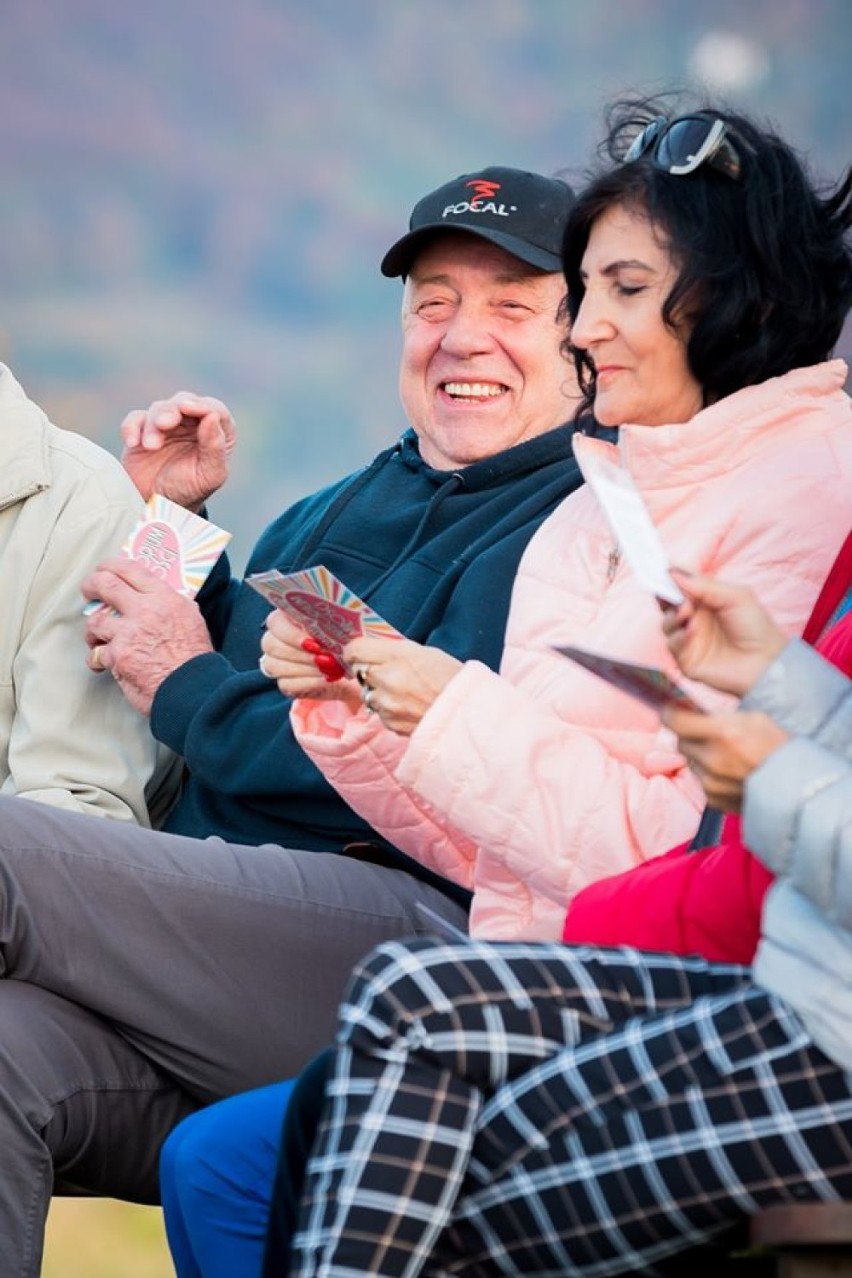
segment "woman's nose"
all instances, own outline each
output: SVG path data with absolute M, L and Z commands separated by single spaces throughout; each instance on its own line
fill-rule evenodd
M 592 296 L 587 292 L 583 298 L 571 327 L 571 343 L 579 349 L 586 350 L 597 341 L 612 335 L 613 327 L 612 322 L 607 318 L 606 311 L 600 300 Z

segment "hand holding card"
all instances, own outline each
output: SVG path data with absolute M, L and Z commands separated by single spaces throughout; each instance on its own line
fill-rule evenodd
M 137 524 L 121 553 L 144 564 L 151 572 L 167 581 L 178 592 L 193 599 L 203 584 L 216 561 L 231 538 L 230 533 L 159 494 L 154 494 L 147 503 L 145 517 Z M 83 609 L 84 615 L 91 615 L 104 605 L 93 599 Z
M 343 657 L 343 650 L 349 641 L 361 635 L 381 637 L 402 637 L 399 632 L 349 589 L 324 566 L 317 566 L 287 575 L 275 570 L 250 575 L 246 581 L 275 607 L 280 609 L 324 649 L 338 659 L 349 672 Z

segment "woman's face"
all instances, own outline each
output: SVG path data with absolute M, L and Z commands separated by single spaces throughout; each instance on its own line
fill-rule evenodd
M 663 322 L 662 307 L 677 278 L 677 268 L 653 224 L 638 211 L 616 204 L 594 221 L 581 265 L 585 293 L 572 328 L 571 342 L 587 354 L 596 371 L 595 418 L 601 425 L 614 426 L 630 423 L 652 426 L 688 421 L 702 406 L 702 389 L 688 368 L 685 346 L 687 332 L 674 332 Z

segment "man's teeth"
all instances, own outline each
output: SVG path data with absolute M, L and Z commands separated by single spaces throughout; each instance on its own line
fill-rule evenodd
M 502 385 L 490 383 L 468 383 L 454 382 L 444 384 L 444 390 L 449 396 L 467 398 L 478 398 L 497 397 L 505 393 L 506 387 Z

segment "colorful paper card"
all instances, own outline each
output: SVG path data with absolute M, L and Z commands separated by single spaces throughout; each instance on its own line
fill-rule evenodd
M 143 562 L 154 574 L 161 577 L 181 593 L 194 597 L 231 538 L 230 534 L 209 521 L 156 493 L 147 504 L 146 516 L 135 529 L 123 551 L 130 557 Z
M 193 598 L 203 584 L 216 561 L 231 538 L 231 534 L 159 494 L 154 494 L 147 503 L 145 516 L 141 519 L 122 548 L 121 554 L 140 562 L 180 593 Z M 103 605 L 94 599 L 85 606 L 84 613 L 89 615 Z
M 594 653 L 569 645 L 555 647 L 556 651 L 568 657 L 616 687 L 658 710 L 667 706 L 676 706 L 698 712 L 705 713 L 688 693 L 659 668 L 635 664 Z
M 275 570 L 250 575 L 246 580 L 256 590 L 345 665 L 342 654 L 347 642 L 361 635 L 384 637 L 401 637 L 399 632 L 362 600 L 324 566 L 319 565 L 288 575 Z

